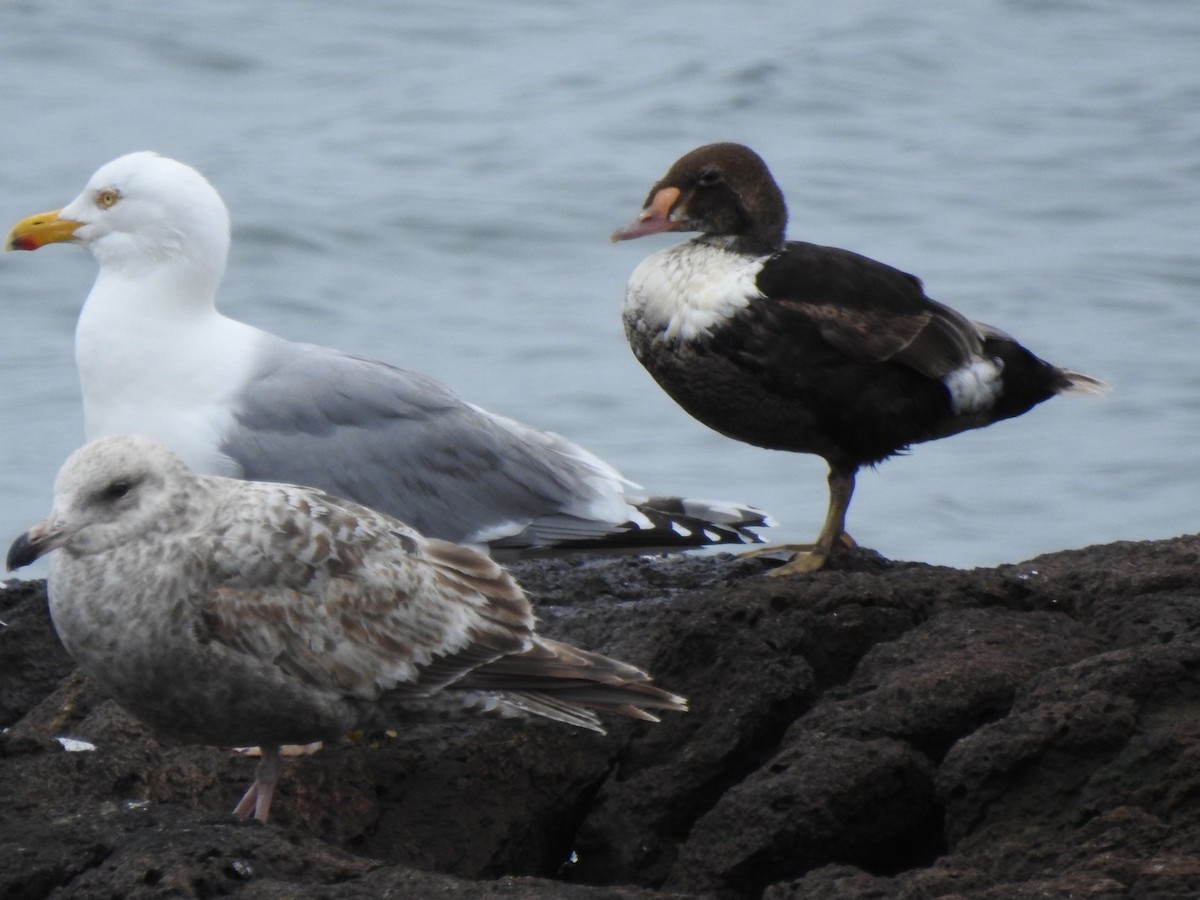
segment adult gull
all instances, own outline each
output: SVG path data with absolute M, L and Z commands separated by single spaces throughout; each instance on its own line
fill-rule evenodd
M 264 749 L 255 780 L 234 813 L 266 822 L 282 764 L 278 747 L 338 737 L 358 727 L 401 727 L 406 717 L 431 710 L 539 716 L 603 733 L 596 710 L 657 722 L 649 710 L 686 710 L 686 700 L 654 686 L 644 671 L 627 664 L 537 635 L 530 604 L 515 581 L 489 557 L 470 548 L 426 537 L 394 519 L 307 487 L 195 475 L 166 445 L 141 435 L 109 435 L 87 444 L 68 459 L 57 476 L 53 513 L 13 542 L 6 560 L 11 570 L 54 550 L 48 585 L 51 616 L 63 644 L 88 676 L 132 714 L 179 739 L 226 746 L 256 744 Z
M 79 317 L 74 341 L 88 438 L 123 432 L 145 433 L 170 445 L 195 472 L 311 485 L 390 514 L 431 537 L 501 549 L 681 547 L 759 541 L 752 529 L 770 523 L 761 511 L 740 504 L 667 497 L 645 498 L 610 465 L 563 437 L 493 414 L 460 399 L 444 385 L 421 374 L 327 348 L 291 342 L 218 313 L 214 299 L 225 270 L 230 241 L 230 216 L 216 189 L 192 167 L 150 152 L 127 154 L 99 168 L 80 195 L 61 210 L 28 217 L 11 229 L 5 247 L 31 251 L 53 242 L 76 242 L 91 250 L 100 268 Z

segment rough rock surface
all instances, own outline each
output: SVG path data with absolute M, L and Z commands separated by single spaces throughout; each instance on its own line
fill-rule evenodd
M 554 725 L 486 720 L 412 728 L 336 744 L 288 764 L 269 826 L 236 822 L 228 813 L 250 778 L 255 760 L 223 750 L 162 741 L 97 693 L 73 668 L 49 628 L 42 583 L 14 582 L 0 594 L 0 778 L 0 896 L 8 898 L 281 897 L 746 898 L 1079 898 L 1200 896 L 1200 537 L 1148 543 L 1122 543 L 1048 555 L 1019 565 L 967 571 L 891 562 L 857 550 L 816 576 L 764 579 L 764 562 L 716 556 L 527 562 L 513 567 L 538 603 L 543 632 L 646 666 L 662 685 L 691 697 L 692 711 L 656 725 L 615 720 L 606 738 Z M 59 736 L 91 740 L 96 750 L 67 753 Z

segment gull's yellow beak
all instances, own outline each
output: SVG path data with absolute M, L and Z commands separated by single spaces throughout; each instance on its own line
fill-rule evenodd
M 35 250 L 47 244 L 72 240 L 76 230 L 83 224 L 74 220 L 61 218 L 58 210 L 28 216 L 12 227 L 5 240 L 5 250 Z

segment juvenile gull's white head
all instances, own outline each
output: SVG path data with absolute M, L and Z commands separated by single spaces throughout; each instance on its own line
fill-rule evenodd
M 128 543 L 146 539 L 153 533 L 180 527 L 192 507 L 188 487 L 198 487 L 194 478 L 178 456 L 161 443 L 140 435 L 122 435 L 101 439 L 74 453 L 61 468 L 55 483 L 55 502 L 51 515 L 31 528 L 10 549 L 8 563 L 10 569 L 58 548 L 72 558 L 111 551 Z

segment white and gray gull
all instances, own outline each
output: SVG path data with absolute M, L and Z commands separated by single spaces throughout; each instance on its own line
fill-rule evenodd
M 761 511 L 736 503 L 641 495 L 617 470 L 577 444 L 466 403 L 444 385 L 424 375 L 319 346 L 293 343 L 218 313 L 215 302 L 230 247 L 230 215 L 215 188 L 192 167 L 147 151 L 122 156 L 98 169 L 79 196 L 61 210 L 27 217 L 9 231 L 6 248 L 32 250 L 54 242 L 76 242 L 92 251 L 100 272 L 80 312 L 75 337 L 75 355 L 82 388 L 87 438 L 122 432 L 144 433 L 166 442 L 197 472 L 315 486 L 395 516 L 428 536 L 500 550 L 665 548 L 759 541 L 752 529 L 770 523 Z
M 937 439 L 1020 415 L 1058 393 L 1100 394 L 1107 387 L 1092 377 L 1044 362 L 1007 334 L 927 297 L 918 278 L 851 251 L 785 239 L 787 211 L 783 195 L 761 157 L 741 144 L 720 143 L 703 146 L 682 156 L 652 188 L 636 220 L 614 232 L 614 241 L 667 232 L 699 232 L 699 237 L 651 255 L 634 270 L 626 291 L 622 320 L 634 353 L 663 389 L 697 420 L 730 437 L 766 448 L 818 454 L 829 463 L 829 505 L 819 538 L 771 574 L 813 571 L 823 566 L 837 547 L 852 544 L 844 526 L 858 468 L 877 463 L 915 443 Z
M 254 782 L 234 811 L 266 822 L 282 765 L 278 746 L 330 739 L 364 726 L 402 727 L 406 717 L 437 703 L 438 708 L 514 715 L 533 714 L 603 733 L 594 709 L 657 722 L 647 710 L 686 710 L 686 700 L 654 686 L 644 671 L 627 664 L 537 635 L 530 604 L 516 582 L 489 557 L 469 548 L 424 536 L 392 518 L 311 488 L 196 475 L 164 444 L 140 435 L 110 435 L 87 444 L 68 459 L 57 476 L 53 513 L 12 543 L 6 562 L 11 570 L 52 551 L 48 588 L 51 616 L 62 642 L 87 675 L 133 715 L 182 740 L 229 746 L 258 744 L 265 752 Z

